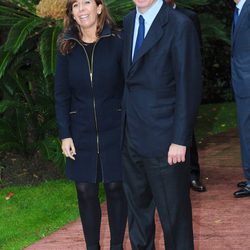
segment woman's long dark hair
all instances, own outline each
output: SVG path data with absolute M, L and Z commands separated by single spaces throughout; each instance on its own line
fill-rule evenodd
M 75 20 L 74 20 L 72 12 L 72 5 L 77 1 L 75 0 L 68 0 L 66 6 L 66 10 L 64 20 L 64 29 L 63 33 L 59 36 L 58 40 L 58 44 L 60 52 L 65 55 L 65 54 L 69 53 L 72 48 L 73 48 L 75 43 L 74 41 L 66 40 L 64 38 L 64 34 L 69 31 L 72 30 L 76 30 L 78 33 L 78 38 L 82 37 L 81 36 L 81 30 L 79 26 Z M 102 9 L 101 14 L 98 15 L 97 25 L 96 36 L 100 38 L 100 36 L 105 24 L 107 24 L 112 28 L 110 29 L 115 29 L 115 24 L 103 0 L 95 0 L 95 1 L 98 7 L 101 3 L 102 5 Z

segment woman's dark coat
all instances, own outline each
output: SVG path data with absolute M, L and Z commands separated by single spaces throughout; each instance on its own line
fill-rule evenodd
M 98 42 L 96 44 L 93 54 L 93 65 L 89 64 L 87 55 L 82 45 L 73 34 L 66 34 L 64 39 L 75 40 L 75 45 L 69 54 L 63 55 L 58 52 L 57 61 L 55 83 L 55 92 L 56 114 L 59 127 L 60 139 L 72 137 L 76 150 L 75 162 L 67 157 L 66 170 L 66 175 L 71 179 L 78 182 L 96 182 L 97 176 L 97 171 L 98 151 L 100 156 L 102 176 L 104 182 L 120 181 L 122 179 L 121 158 L 120 142 L 121 136 L 121 103 L 123 88 L 123 80 L 121 65 L 122 41 L 118 34 L 113 34 L 109 27 L 105 27 Z

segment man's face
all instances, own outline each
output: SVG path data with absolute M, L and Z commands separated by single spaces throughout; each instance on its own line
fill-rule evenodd
M 234 1 L 237 5 L 240 1 L 241 0 L 234 0 Z
M 146 12 L 156 1 L 157 0 L 133 0 L 134 4 L 137 6 L 138 10 L 142 13 Z

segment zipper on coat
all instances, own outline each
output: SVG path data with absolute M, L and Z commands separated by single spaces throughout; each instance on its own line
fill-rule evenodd
M 85 53 L 88 64 L 90 77 L 92 93 L 93 106 L 94 112 L 94 116 L 96 132 L 96 139 L 97 149 L 96 168 L 96 179 L 97 181 L 98 163 L 98 159 L 100 152 L 99 132 L 99 130 L 97 118 L 96 105 L 96 101 L 94 93 L 93 76 L 94 64 L 93 66 L 94 58 L 94 54 L 96 46 L 99 40 L 102 38 L 111 36 L 112 35 L 107 35 L 99 38 L 99 39 L 94 45 L 91 56 L 91 63 L 90 60 L 89 60 L 87 52 L 85 48 L 77 39 L 72 39 L 78 42 L 83 49 Z M 103 170 L 102 166 L 101 168 L 102 174 L 102 179 L 104 179 Z M 101 165 L 101 162 L 100 163 Z
M 97 154 L 101 153 L 100 152 L 99 137 L 99 130 L 97 118 L 96 103 L 95 95 L 94 93 L 93 76 L 93 63 L 95 48 L 97 43 L 95 43 L 92 51 L 91 58 L 91 62 L 89 62 L 90 68 L 90 78 L 91 82 L 92 96 L 93 106 L 94 112 L 94 116 L 96 132 L 96 138 L 97 150 Z M 88 60 L 89 60 L 87 54 L 85 47 L 84 50 L 86 54 Z
M 80 43 L 85 53 L 88 64 L 90 77 L 92 93 L 92 98 L 94 114 L 95 127 L 96 131 L 96 142 L 97 148 L 96 165 L 96 170 L 95 181 L 97 181 L 98 175 L 98 159 L 100 156 L 99 136 L 99 132 L 98 125 L 96 107 L 96 102 L 94 93 L 93 78 L 93 60 L 95 49 L 97 43 L 95 43 L 92 52 L 91 57 L 91 61 L 90 61 L 86 50 L 84 46 Z M 102 171 L 102 176 L 103 174 L 103 169 Z M 102 170 L 102 167 L 101 168 Z M 102 177 L 103 179 L 103 176 Z

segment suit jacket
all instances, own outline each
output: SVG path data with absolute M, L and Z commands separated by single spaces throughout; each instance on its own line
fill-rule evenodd
M 194 121 L 196 116 L 201 97 L 201 60 L 199 46 L 199 40 L 194 26 L 189 18 L 163 4 L 152 25 L 139 51 L 132 62 L 131 55 L 134 27 L 134 22 L 136 14 L 135 10 L 129 13 L 124 20 L 124 52 L 123 56 L 124 60 L 125 88 L 123 107 L 123 118 L 124 124 L 126 118 L 126 127 L 131 143 L 139 154 L 146 157 L 154 157 L 166 155 L 170 144 L 175 143 L 181 145 L 190 145 Z
M 246 0 L 244 5 L 238 18 L 236 27 L 232 27 L 231 40 L 232 42 L 231 47 L 231 63 L 232 81 L 233 87 L 236 97 L 250 97 L 250 0 Z
M 181 8 L 177 6 L 176 9 L 177 10 L 191 19 L 194 25 L 198 35 L 201 46 L 202 44 L 201 28 L 199 18 L 197 14 L 193 11 L 189 9 L 183 8 Z

